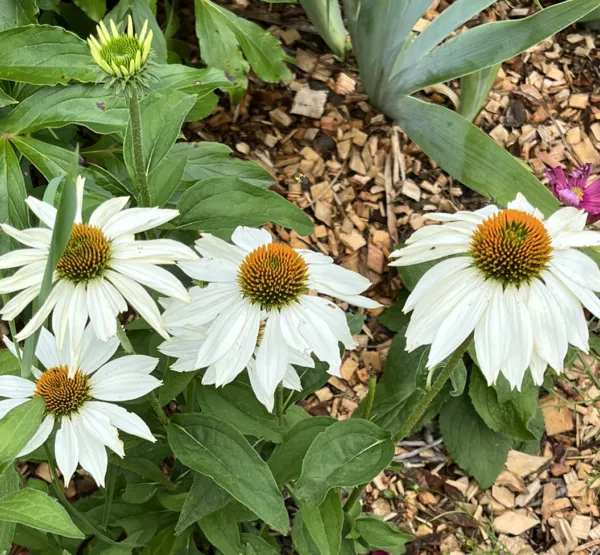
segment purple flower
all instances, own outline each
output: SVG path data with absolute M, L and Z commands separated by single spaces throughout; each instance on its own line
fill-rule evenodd
M 576 170 L 566 176 L 562 168 L 546 169 L 546 175 L 552 186 L 552 191 L 555 197 L 565 205 L 575 207 L 583 210 L 588 213 L 588 223 L 594 223 L 600 219 L 600 179 L 586 185 L 592 171 L 592 164 L 585 164 L 583 167 Z

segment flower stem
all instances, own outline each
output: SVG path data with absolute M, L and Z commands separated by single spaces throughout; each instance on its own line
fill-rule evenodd
M 147 396 L 154 411 L 163 426 L 166 428 L 169 424 L 169 420 L 165 414 L 155 393 L 152 390 Z M 117 320 L 117 336 L 125 352 L 130 355 L 136 353 L 124 329 Z
M 418 423 L 421 419 L 429 406 L 440 392 L 445 384 L 452 374 L 455 368 L 462 358 L 472 340 L 470 335 L 454 352 L 445 366 L 421 400 L 415 410 L 411 412 L 401 429 L 393 436 L 394 443 L 398 442 L 408 435 Z M 345 512 L 349 512 L 357 501 L 367 484 L 354 488 L 343 507 Z M 372 407 L 372 399 L 370 407 L 368 397 L 363 415 L 363 419 L 369 408 L 369 414 Z M 371 393 L 371 381 L 369 387 L 369 396 Z
M 277 387 L 275 393 L 275 400 L 276 412 L 279 419 L 279 424 L 283 426 L 284 418 L 284 401 L 283 382 L 280 382 Z
M 461 360 L 471 341 L 470 335 L 453 353 L 445 366 L 434 381 L 417 406 L 415 410 L 411 412 L 404 424 L 401 428 L 393 437 L 394 442 L 398 442 L 406 437 L 420 421 L 429 406 L 440 392 L 458 364 Z
M 136 87 L 133 86 L 128 89 L 128 104 L 130 119 L 130 125 L 132 136 L 132 141 L 136 178 L 136 185 L 138 193 L 138 204 L 143 207 L 150 207 L 150 198 L 147 174 L 144 161 L 142 141 L 142 131 L 139 96 Z
M 362 416 L 361 418 L 367 420 L 370 418 L 374 400 L 377 382 L 375 374 L 372 374 L 369 379 L 369 383 L 368 392 Z
M 67 511 L 76 517 L 88 527 L 98 539 L 111 545 L 119 545 L 119 544 L 101 532 L 79 511 L 71 504 L 65 496 L 63 488 L 55 472 L 54 468 L 55 462 L 48 443 L 44 443 L 44 447 L 47 458 L 53 486 L 56 493 L 62 504 Z
M 196 382 L 194 377 L 191 382 L 188 384 L 186 394 L 186 401 L 185 412 L 190 413 L 194 412 L 196 395 Z
M 110 463 L 108 465 L 106 482 L 107 484 L 105 490 L 106 491 L 102 517 L 102 521 L 101 525 L 104 530 L 107 530 L 109 520 L 114 496 L 115 485 L 117 474 L 117 467 Z

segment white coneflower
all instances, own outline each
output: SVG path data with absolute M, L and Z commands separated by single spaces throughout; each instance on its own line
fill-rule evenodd
M 162 324 L 158 307 L 143 286 L 149 287 L 161 293 L 188 302 L 190 297 L 179 280 L 172 274 L 157 265 L 198 258 L 193 250 L 175 240 L 161 239 L 135 241 L 135 234 L 154 228 L 178 216 L 178 211 L 155 208 L 124 208 L 128 201 L 128 197 L 113 198 L 99 205 L 92 213 L 88 223 L 82 222 L 82 210 L 84 178 L 77 178 L 77 211 L 71 236 L 54 272 L 52 289 L 46 301 L 16 337 L 20 341 L 35 333 L 52 311 L 52 327 L 58 342 L 62 347 L 68 324 L 72 347 L 78 347 L 88 316 L 97 338 L 105 340 L 116 335 L 117 315 L 127 309 L 127 301 L 160 334 L 168 340 L 168 335 Z M 39 293 L 48 257 L 56 215 L 56 208 L 30 196 L 25 202 L 47 228 L 16 229 L 6 224 L 0 226 L 4 232 L 28 247 L 8 253 L 0 257 L 0 269 L 19 268 L 12 276 L 0 279 L 0 293 L 18 293 L 2 309 L 0 313 L 5 320 L 13 320 Z
M 391 254 L 398 259 L 390 265 L 406 266 L 451 256 L 429 270 L 421 279 L 407 300 L 404 312 L 414 311 L 406 333 L 408 351 L 423 345 L 431 345 L 428 362 L 429 369 L 445 359 L 473 332 L 478 364 L 491 385 L 501 372 L 513 387 L 520 388 L 526 370 L 530 368 L 535 382 L 541 385 L 547 365 L 561 373 L 569 343 L 587 353 L 589 333 L 582 306 L 600 318 L 600 303 L 594 291 L 600 291 L 600 269 L 591 259 L 574 248 L 600 245 L 600 232 L 584 231 L 587 213 L 570 207 L 560 209 L 546 220 L 520 193 L 504 211 L 492 205 L 473 212 L 460 211 L 454 214 L 433 214 L 428 217 L 445 224 L 423 227 L 412 235 L 405 247 Z
M 156 440 L 142 418 L 113 403 L 140 398 L 159 386 L 162 382 L 150 375 L 158 363 L 158 359 L 142 355 L 125 356 L 108 362 L 119 346 L 119 341 L 115 338 L 105 342 L 99 341 L 89 326 L 84 332 L 80 360 L 74 364 L 70 356 L 70 349 L 59 347 L 53 335 L 43 327 L 41 331 L 36 356 L 46 370 L 42 372 L 34 369 L 35 382 L 15 376 L 0 376 L 0 396 L 8 399 L 0 401 L 0 419 L 11 410 L 34 397 L 41 397 L 45 404 L 45 417 L 37 431 L 18 456 L 24 456 L 38 448 L 48 439 L 56 424 L 59 425 L 55 440 L 55 456 L 66 486 L 79 464 L 92 475 L 98 485 L 103 487 L 107 466 L 107 456 L 105 445 L 120 457 L 124 456 L 123 445 L 119 438 L 118 430 L 152 441 Z M 5 337 L 4 342 L 16 357 L 16 352 L 14 344 Z
M 233 245 L 206 233 L 195 244 L 203 258 L 197 261 L 179 263 L 183 270 L 194 279 L 210 282 L 208 287 L 191 289 L 192 302 L 188 305 L 174 301 L 164 310 L 163 319 L 168 330 L 192 326 L 196 328 L 209 324 L 204 342 L 199 349 L 192 369 L 211 367 L 204 379 L 219 384 L 227 383 L 248 366 L 255 354 L 255 381 L 260 384 L 260 397 L 271 400 L 278 384 L 283 381 L 295 356 L 301 356 L 305 362 L 312 353 L 329 365 L 329 373 L 339 376 L 341 361 L 339 343 L 350 349 L 355 347 L 344 312 L 330 301 L 316 295 L 308 295 L 311 290 L 366 308 L 377 308 L 380 304 L 359 294 L 370 286 L 369 280 L 354 272 L 336 266 L 331 258 L 308 250 L 295 250 L 285 244 L 272 242 L 271 236 L 266 230 L 238 227 L 232 235 Z
M 137 76 L 144 70 L 150 53 L 153 34 L 152 30 L 148 30 L 148 21 L 146 20 L 139 35 L 134 35 L 132 16 L 128 15 L 127 33 L 121 34 L 114 22 L 110 20 L 110 31 L 102 20 L 97 27 L 98 39 L 91 35 L 87 38 L 92 56 L 101 69 L 112 78 L 128 80 Z

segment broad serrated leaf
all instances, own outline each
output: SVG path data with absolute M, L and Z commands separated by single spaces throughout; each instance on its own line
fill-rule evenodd
M 539 387 L 534 384 L 530 374 L 527 374 L 523 382 L 521 391 L 512 391 L 505 378 L 501 376 L 496 387 L 488 386 L 485 378 L 479 369 L 474 367 L 471 376 L 469 394 L 474 407 L 487 426 L 493 430 L 504 434 L 518 440 L 525 441 L 536 440 L 536 435 L 528 428 L 537 411 Z
M 317 507 L 306 507 L 301 509 L 302 519 L 307 530 L 322 555 L 339 555 L 341 544 L 344 515 L 340 495 L 337 490 L 331 490 L 327 495 L 324 501 Z
M 194 473 L 194 481 L 185 501 L 175 528 L 175 533 L 179 534 L 187 528 L 199 520 L 224 507 L 233 499 L 231 495 L 217 484 L 212 478 L 198 473 Z
M 229 238 L 237 226 L 259 227 L 270 222 L 295 230 L 301 236 L 310 235 L 313 231 L 313 224 L 303 211 L 297 206 L 289 202 L 275 192 L 255 187 L 235 178 L 216 178 L 200 182 L 189 188 L 182 196 L 179 203 L 180 217 L 179 223 L 181 228 L 199 230 L 211 233 L 225 239 Z
M 40 491 L 29 488 L 8 495 L 0 500 L 0 521 L 24 524 L 33 528 L 71 538 L 84 539 L 84 535 L 74 524 L 65 509 L 54 499 Z
M 0 499 L 18 491 L 19 487 L 19 475 L 12 463 L 4 472 L 0 473 Z M 0 522 L 0 553 L 8 553 L 11 548 L 15 531 L 15 523 L 11 522 Z
M 176 415 L 168 429 L 169 444 L 180 461 L 193 470 L 211 478 L 224 489 L 263 520 L 284 533 L 289 527 L 287 512 L 280 492 L 269 468 L 239 431 L 229 424 L 209 416 L 194 414 Z
M 237 381 L 231 383 L 226 386 L 217 388 L 213 386 L 200 386 L 198 390 L 198 400 L 203 412 L 229 423 L 244 435 L 267 439 L 272 442 L 279 443 L 283 440 L 282 429 L 277 416 L 269 412 L 257 399 L 250 385 Z
M 392 460 L 394 453 L 394 444 L 390 434 L 369 421 L 354 419 L 336 422 L 316 437 L 309 448 L 303 462 L 301 475 L 296 485 L 295 496 L 303 507 L 319 506 L 323 501 L 329 490 L 335 487 L 348 487 L 360 485 L 368 482 L 380 473 Z
M 219 68 L 241 81 L 248 70 L 248 61 L 260 79 L 267 82 L 276 82 L 290 79 L 291 74 L 285 63 L 286 58 L 278 39 L 254 23 L 237 16 L 228 10 L 209 0 L 195 0 L 196 32 L 200 43 L 201 55 L 208 66 Z M 247 61 L 242 56 L 242 51 Z
M 281 485 L 296 479 L 300 476 L 302 469 L 302 463 L 309 448 L 317 436 L 330 426 L 336 422 L 332 417 L 315 417 L 301 421 L 293 425 L 285 437 L 283 443 L 277 445 L 268 461 L 268 464 L 275 478 L 277 483 Z
M 186 157 L 182 156 L 171 156 L 164 159 L 148 176 L 148 183 L 151 201 L 151 206 L 161 207 L 165 205 L 178 187 L 182 179 L 187 161 Z
M 28 25 L 0 32 L 0 79 L 40 85 L 66 84 L 70 81 L 95 82 L 99 71 L 90 54 L 88 45 L 76 35 L 62 28 L 45 25 Z
M 489 488 L 494 482 L 504 467 L 512 442 L 510 438 L 489 428 L 479 416 L 473 406 L 466 391 L 462 396 L 449 399 L 442 407 L 439 418 L 440 427 L 445 446 L 452 459 L 466 472 L 475 478 L 483 489 Z
M 43 399 L 39 398 L 35 398 L 28 401 L 12 410 L 0 420 L 0 461 L 12 461 L 34 435 L 38 428 L 42 420 L 45 405 Z
M 0 121 L 0 127 L 4 132 L 12 134 L 28 134 L 42 129 L 57 128 L 72 124 L 82 125 L 97 133 L 103 134 L 112 133 L 122 133 L 128 120 L 128 112 L 127 107 L 122 97 L 110 93 L 101 85 L 72 84 L 66 87 L 45 88 L 28 97 L 12 110 L 7 117 Z
M 264 188 L 271 186 L 274 182 L 273 177 L 263 168 L 255 162 L 240 160 L 231 156 L 232 150 L 224 144 L 209 142 L 202 142 L 186 143 L 182 142 L 174 145 L 170 155 L 184 155 L 188 158 L 183 180 L 189 182 L 202 181 L 219 177 L 237 178 L 251 185 Z
M 0 136 L 0 223 L 8 223 L 17 228 L 22 229 L 28 227 L 29 223 L 28 213 L 25 201 L 27 194 L 20 165 L 16 155 L 7 139 L 3 136 Z M 0 237 L 0 254 L 10 251 L 10 239 L 6 234 L 2 233 Z
M 36 23 L 35 17 L 38 12 L 38 8 L 35 0 L 0 0 L 0 32 L 12 28 Z

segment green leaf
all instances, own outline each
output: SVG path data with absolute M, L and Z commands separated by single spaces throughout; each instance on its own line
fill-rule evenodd
M 182 156 L 170 156 L 162 161 L 148 176 L 148 182 L 152 206 L 161 207 L 165 205 L 178 187 L 182 179 L 187 161 L 186 157 Z
M 195 378 L 195 372 L 176 372 L 168 368 L 162 377 L 163 383 L 159 390 L 158 395 L 161 406 L 163 406 L 167 404 L 185 390 L 188 384 Z
M 302 387 L 302 391 L 293 391 L 289 400 L 288 403 L 294 403 L 301 399 L 305 398 L 309 395 L 322 387 L 329 380 L 330 376 L 328 372 L 328 364 L 316 360 L 314 368 L 302 367 L 296 367 L 296 369 L 300 378 Z
M 0 0 L 0 31 L 2 31 L 16 27 L 36 23 L 35 15 L 39 12 L 35 0 Z
M 373 549 L 378 549 L 386 551 L 393 555 L 405 553 L 405 544 L 413 540 L 413 537 L 402 532 L 394 524 L 385 522 L 378 517 L 374 516 L 361 515 L 354 520 L 354 527 L 359 534 L 369 545 Z
M 78 7 L 91 19 L 96 22 L 100 21 L 104 15 L 106 11 L 106 0 L 74 0 L 74 4 Z
M 228 506 L 214 512 L 203 518 L 198 521 L 199 527 L 210 543 L 221 551 L 225 555 L 240 555 L 241 551 L 241 542 L 239 529 L 236 521 L 229 515 Z
M 18 359 L 7 349 L 2 349 L 0 352 L 0 375 L 7 375 L 20 376 L 20 364 Z
M 1 499 L 10 494 L 17 492 L 19 488 L 19 475 L 12 463 L 4 472 L 0 473 L 0 499 Z M 12 544 L 15 531 L 15 523 L 9 522 L 0 522 L 0 553 L 8 553 L 11 549 Z
M 0 108 L 15 104 L 18 104 L 18 101 L 13 98 L 7 94 L 1 89 L 0 90 Z
M 209 477 L 195 472 L 193 484 L 187 496 L 175 528 L 175 534 L 179 534 L 194 523 L 208 515 L 224 507 L 232 500 L 232 496 Z
M 66 511 L 56 500 L 37 490 L 26 488 L 0 499 L 0 520 L 4 522 L 11 522 L 23 524 L 39 530 L 77 539 L 84 539 L 84 535 L 74 524 Z
M 283 500 L 271 472 L 265 462 L 261 459 L 241 433 L 230 425 L 210 416 L 194 414 L 176 415 L 168 429 L 169 444 L 180 461 L 190 468 L 204 475 L 209 476 L 219 485 L 263 520 L 283 533 L 289 528 L 288 517 Z
M 28 227 L 29 223 L 28 213 L 25 201 L 27 195 L 20 165 L 18 160 L 10 144 L 4 136 L 0 136 L 0 223 L 8 223 L 20 229 Z M 0 239 L 0 253 L 8 252 L 11 248 L 10 238 L 3 233 Z
M 404 286 L 410 291 L 412 291 L 420 280 L 425 274 L 430 269 L 440 262 L 440 260 L 436 260 L 408 266 L 397 267 L 398 272 L 402 280 Z
M 161 162 L 170 151 L 178 136 L 185 117 L 195 102 L 194 97 L 172 89 L 165 89 L 145 97 L 140 102 L 142 137 L 142 146 L 144 165 L 147 173 L 151 173 Z M 136 176 L 135 169 L 131 129 L 129 125 L 125 134 L 124 148 L 124 158 L 131 176 Z
M 213 92 L 217 89 L 229 92 L 236 84 L 234 79 L 227 75 L 221 70 L 212 67 L 199 69 L 177 64 L 159 65 L 153 72 L 156 81 L 153 85 L 153 90 L 166 89 L 176 89 L 182 92 L 196 97 L 196 102 L 186 117 L 186 121 L 198 121 L 210 115 L 216 107 L 219 97 Z
M 96 80 L 98 71 L 85 41 L 62 28 L 43 25 L 29 25 L 0 32 L 0 79 L 40 85 L 48 85 L 65 84 L 72 80 L 91 82 Z
M 278 484 L 282 485 L 298 478 L 301 473 L 303 460 L 310 446 L 318 435 L 337 421 L 333 418 L 324 416 L 322 417 L 315 417 L 301 421 L 295 424 L 285 436 L 283 443 L 277 445 L 268 461 L 268 464 Z
M 456 113 L 441 106 L 425 102 L 406 96 L 399 96 L 389 113 L 428 156 L 454 177 L 475 191 L 505 206 L 520 192 L 524 194 L 532 204 L 548 215 L 555 211 L 559 206 L 558 200 L 524 167 L 515 158 L 481 130 Z
M 393 94 L 410 94 L 431 85 L 443 82 L 472 73 L 497 64 L 511 58 L 537 44 L 575 22 L 600 5 L 600 0 L 569 0 L 538 12 L 528 18 L 504 21 L 477 26 L 457 35 L 426 55 L 416 63 L 400 72 L 389 88 Z
M 222 238 L 229 238 L 237 226 L 259 227 L 270 222 L 293 229 L 301 236 L 310 235 L 313 231 L 313 224 L 302 210 L 274 192 L 256 187 L 234 178 L 221 179 L 217 178 L 200 182 L 189 188 L 182 196 L 179 203 L 180 217 L 180 226 L 184 229 L 195 229 L 214 234 Z
M 354 314 L 347 311 L 346 317 L 350 331 L 352 335 L 356 335 L 361 333 L 363 325 L 366 319 L 366 315 L 360 314 Z
M 301 509 L 302 521 L 319 550 L 322 555 L 339 555 L 340 551 L 342 531 L 344 517 L 340 495 L 337 490 L 330 490 L 322 504 L 316 507 L 306 507 Z
M 158 532 L 151 540 L 141 552 L 141 555 L 183 555 L 190 552 L 187 549 L 190 539 L 184 535 L 184 536 L 175 537 L 173 526 L 167 526 Z M 198 553 L 197 551 L 193 551 L 190 553 Z
M 489 428 L 497 432 L 503 433 L 513 438 L 524 441 L 536 440 L 536 436 L 529 428 L 529 423 L 536 414 L 539 389 L 534 383 L 529 372 L 523 382 L 521 392 L 511 390 L 507 380 L 501 375 L 498 381 L 496 388 L 488 386 L 485 378 L 479 369 L 475 367 L 471 374 L 469 393 L 472 402 L 479 415 Z
M 260 536 L 246 533 L 247 534 L 241 534 L 241 539 L 242 545 L 246 545 L 246 555 L 280 555 L 280 550 L 276 549 Z
M 302 466 L 302 472 L 295 489 L 295 496 L 303 507 L 320 505 L 331 488 L 357 486 L 368 482 L 382 471 L 392 460 L 394 453 L 394 444 L 389 433 L 381 429 L 371 422 L 357 419 L 350 419 L 334 423 L 316 437 L 308 450 Z
M 462 396 L 449 399 L 442 407 L 439 420 L 445 447 L 452 458 L 463 470 L 473 476 L 484 489 L 491 487 L 502 470 L 513 441 L 506 436 L 490 429 L 480 417 L 474 408 L 466 392 Z
M 0 421 L 0 461 L 12 461 L 33 436 L 39 427 L 43 417 L 45 404 L 42 398 L 34 398 L 13 409 L 5 416 Z
M 467 370 L 463 360 L 460 360 L 450 377 L 451 382 L 452 386 L 452 390 L 450 393 L 453 397 L 457 397 L 462 395 L 466 385 L 467 379 Z
M 105 134 L 110 133 L 122 133 L 128 120 L 128 109 L 122 97 L 107 92 L 103 85 L 92 85 L 74 84 L 66 87 L 45 88 L 38 91 L 23 101 L 11 111 L 9 115 L 0 122 L 0 127 L 5 133 L 16 134 L 28 134 L 42 129 L 57 128 L 72 124 L 82 125 L 97 133 Z
M 184 181 L 202 181 L 219 177 L 226 177 L 237 178 L 251 185 L 266 188 L 271 186 L 274 182 L 273 177 L 256 162 L 245 161 L 230 157 L 232 150 L 225 145 L 219 143 L 205 142 L 182 143 L 175 144 L 170 155 L 185 155 L 188 160 L 184 175 Z
M 399 332 L 408 325 L 411 315 L 403 313 L 403 309 L 409 294 L 407 288 L 404 288 L 399 291 L 393 304 L 382 313 L 378 320 L 379 322 L 391 331 L 395 332 Z
M 201 54 L 207 66 L 218 67 L 240 81 L 248 71 L 248 64 L 241 55 L 240 48 L 259 78 L 267 82 L 276 82 L 290 79 L 291 75 L 284 61 L 286 57 L 277 38 L 265 31 L 257 25 L 238 16 L 209 0 L 195 0 L 196 32 L 200 44 Z
M 310 20 L 315 26 L 320 35 L 334 53 L 339 57 L 343 57 L 345 52 L 346 40 L 346 30 L 342 18 L 339 2 L 338 0 L 300 0 L 300 3 L 306 12 Z
M 501 65 L 499 64 L 484 69 L 480 71 L 461 77 L 461 88 L 459 109 L 458 112 L 469 121 L 473 121 L 478 114 L 485 103 L 497 76 Z
M 224 387 L 200 386 L 198 392 L 198 400 L 203 412 L 230 424 L 244 435 L 263 438 L 275 443 L 280 443 L 283 439 L 281 427 L 277 416 L 269 412 L 257 399 L 251 387 L 243 382 L 235 381 Z

